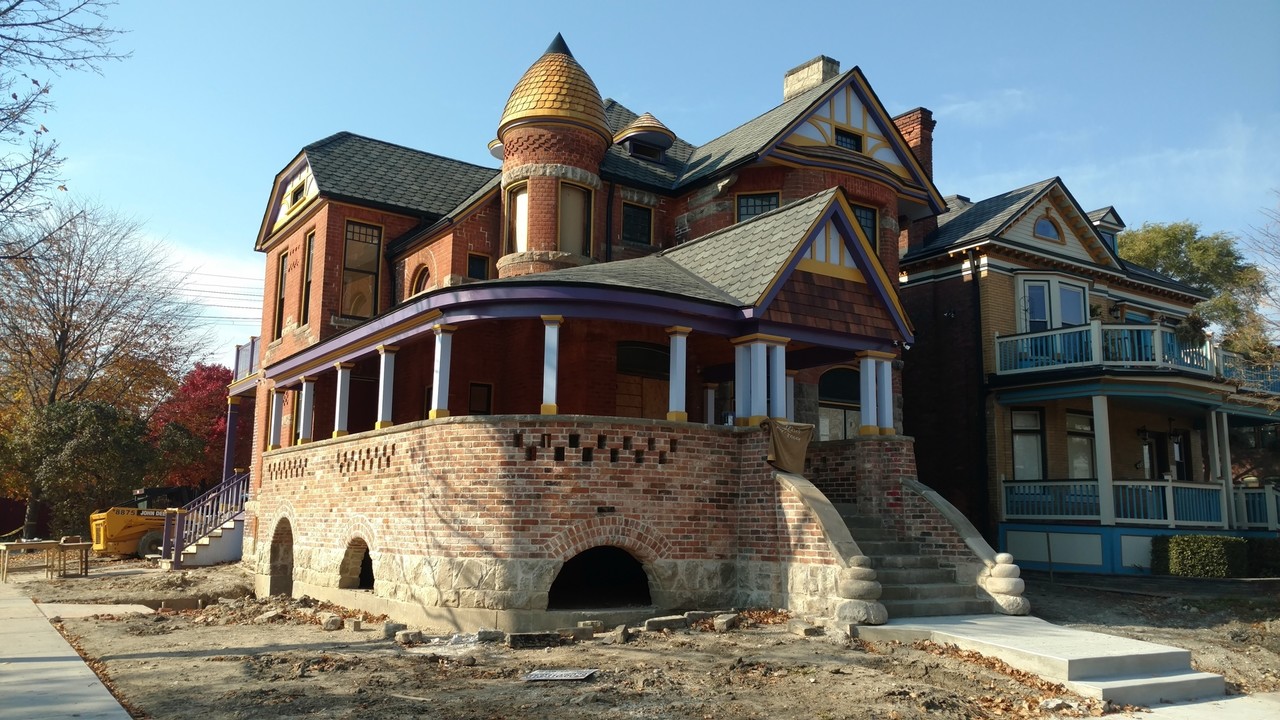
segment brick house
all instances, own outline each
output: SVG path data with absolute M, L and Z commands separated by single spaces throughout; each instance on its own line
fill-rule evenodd
M 917 224 L 904 239 L 900 293 L 920 337 L 905 366 L 905 431 L 918 441 L 920 479 L 937 489 L 1024 566 L 1120 573 L 1148 571 L 1152 535 L 1191 532 L 1245 534 L 1277 530 L 1277 494 L 1264 487 L 1247 487 L 1231 471 L 1234 456 L 1247 450 L 1242 440 L 1277 421 L 1280 377 L 1256 371 L 1184 322 L 1202 293 L 1118 257 L 1114 237 L 1125 226 L 1114 207 L 1085 212 L 1058 177 L 975 202 L 960 196 L 947 197 L 948 212 Z
M 957 610 L 1026 612 L 1016 568 L 1007 558 L 973 557 L 965 536 L 915 481 L 911 440 L 902 435 L 900 353 L 916 339 L 897 292 L 900 228 L 945 209 L 932 180 L 931 117 L 923 108 L 890 118 L 861 72 L 822 56 L 787 73 L 782 104 L 701 146 L 689 145 L 653 116 L 604 99 L 559 36 L 516 83 L 489 149 L 502 167 L 482 167 L 344 132 L 305 146 L 275 178 L 257 242 L 267 266 L 262 337 L 248 347 L 231 389 L 230 446 L 253 456 L 243 551 L 262 592 L 304 593 L 371 610 L 459 626 L 555 627 L 580 607 L 609 610 L 770 605 L 847 622 L 883 622 L 891 603 L 870 548 L 915 539 L 938 570 L 960 584 Z M 770 440 L 760 427 L 767 419 L 813 423 L 817 432 L 805 476 L 777 471 L 765 462 Z M 855 541 L 841 514 L 870 516 L 889 539 Z M 975 589 L 995 565 L 997 579 Z

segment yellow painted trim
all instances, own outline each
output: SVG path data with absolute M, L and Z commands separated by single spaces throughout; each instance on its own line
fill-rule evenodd
M 281 445 L 268 445 L 267 447 L 267 451 L 272 451 L 276 450 L 281 449 Z
M 893 428 L 880 428 L 880 435 L 892 435 L 896 434 L 896 430 Z
M 675 412 L 673 411 L 666 414 L 666 418 L 668 421 L 681 422 L 688 422 L 688 416 L 687 412 Z
M 546 323 L 563 323 L 564 319 L 563 315 L 543 315 L 539 317 Z
M 872 425 L 862 425 L 859 430 L 859 434 L 864 436 L 869 435 L 879 435 L 879 427 Z
M 704 389 L 714 389 L 718 388 L 719 383 L 703 383 Z
M 299 437 L 296 444 L 301 445 L 306 444 L 311 442 L 311 438 L 303 437 Z
M 439 408 L 441 409 L 431 409 L 428 414 L 428 419 L 437 419 L 451 416 L 448 409 Z
M 318 379 L 314 376 L 303 376 L 298 378 L 298 382 L 305 383 L 313 383 Z
M 692 332 L 692 328 L 687 326 L 672 326 L 664 329 L 667 334 L 688 334 Z
M 519 252 L 515 246 L 515 233 L 511 231 L 517 218 L 514 209 L 514 198 L 520 191 L 524 191 L 527 197 L 528 191 L 528 181 L 524 180 L 513 184 L 503 189 L 503 197 L 501 205 L 501 214 L 503 219 L 502 238 L 502 246 L 506 255 Z M 528 240 L 528 230 L 526 226 L 526 244 Z M 526 213 L 526 224 L 529 220 L 528 213 Z M 526 199 L 526 209 L 529 203 Z M 528 252 L 528 246 L 524 250 Z
M 379 345 L 374 348 L 380 354 L 384 354 L 389 353 L 394 354 L 400 349 L 399 346 L 393 345 Z
M 417 266 L 412 275 L 412 279 L 409 285 L 409 290 L 408 297 L 411 298 L 425 293 L 432 288 L 424 286 L 421 290 L 417 289 L 420 280 L 424 278 L 429 282 L 431 279 L 431 273 L 429 264 L 426 261 Z
M 790 338 L 760 333 L 755 333 L 730 339 L 730 344 L 737 345 L 755 341 L 759 341 L 778 344 L 786 344 L 790 342 Z
M 331 434 L 333 438 L 338 438 L 346 436 L 349 434 L 347 430 L 335 430 Z
M 863 90 L 863 95 L 871 99 L 875 107 L 866 109 L 875 111 L 877 124 L 885 133 L 890 134 L 900 141 L 900 146 L 907 161 L 918 176 L 926 181 L 925 190 L 939 207 L 945 207 L 946 204 L 934 185 L 932 180 L 920 165 L 901 132 L 883 107 L 878 101 L 874 92 L 859 69 L 855 69 L 852 80 L 858 83 Z
M 344 369 L 351 369 L 355 367 L 355 363 L 349 362 L 338 362 L 333 364 L 334 368 L 339 370 Z
M 443 314 L 442 310 L 438 309 L 434 309 L 419 318 L 419 321 L 424 324 L 440 318 Z
M 241 398 L 237 396 L 230 396 L 227 398 L 228 404 L 227 402 L 228 406 L 238 406 L 241 402 Z
M 542 404 L 540 408 L 540 413 L 543 415 L 553 415 L 558 414 L 558 408 L 557 404 L 552 403 L 550 404 Z
M 796 370 L 789 369 L 785 371 L 786 376 L 790 377 L 794 377 L 798 376 L 799 372 L 800 371 Z
M 381 429 L 395 425 L 393 421 L 376 421 L 375 424 L 375 429 Z
M 768 419 L 768 416 L 750 416 L 747 421 L 747 426 L 754 427 L 759 426 L 763 422 Z
M 894 308 L 908 329 L 914 334 L 914 328 L 897 292 L 896 283 L 891 282 L 878 256 L 862 236 L 861 229 L 844 194 L 839 192 L 836 195 L 836 201 L 840 203 L 845 214 L 854 230 L 855 234 L 863 244 L 864 249 L 871 260 L 871 265 L 882 285 Z
M 807 258 L 801 258 L 797 264 L 795 269 L 815 274 L 843 279 L 862 284 L 866 282 L 862 273 L 856 268 L 849 268 Z
M 855 355 L 856 358 L 865 358 L 889 360 L 896 359 L 896 354 L 871 350 L 865 350 L 863 351 L 858 351 Z
M 452 324 L 436 324 L 432 326 L 432 330 L 437 334 L 450 334 L 454 332 L 458 329 L 458 325 Z

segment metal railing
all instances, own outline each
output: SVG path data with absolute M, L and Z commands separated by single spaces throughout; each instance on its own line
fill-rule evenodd
M 243 511 L 249 488 L 249 473 L 245 472 L 229 478 L 181 508 L 171 509 L 166 513 L 161 554 L 162 558 L 171 562 L 171 567 L 175 569 L 181 566 L 182 551 L 190 545 L 207 536 Z
M 237 381 L 256 373 L 259 369 L 260 363 L 259 358 L 260 338 L 252 337 L 248 343 L 236 346 L 235 361 L 235 366 L 233 370 L 233 382 Z

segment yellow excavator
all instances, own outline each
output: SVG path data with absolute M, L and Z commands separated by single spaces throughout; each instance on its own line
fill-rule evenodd
M 161 548 L 166 508 L 181 507 L 190 501 L 196 494 L 192 488 L 182 487 L 154 487 L 134 490 L 132 500 L 90 515 L 90 522 L 94 553 L 101 555 L 135 555 L 139 558 L 159 554 Z

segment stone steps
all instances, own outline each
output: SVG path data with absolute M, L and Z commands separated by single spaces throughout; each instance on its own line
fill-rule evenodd
M 903 585 L 949 583 L 955 583 L 955 575 L 953 570 L 941 568 L 903 568 L 889 567 L 889 568 L 876 568 L 877 580 L 883 585 Z
M 886 609 L 890 618 L 915 618 L 968 615 L 991 613 L 991 602 L 974 598 L 966 599 L 956 598 L 887 600 L 882 597 L 881 602 Z
M 974 587 L 952 582 L 942 583 L 923 583 L 904 585 L 882 585 L 882 592 L 881 599 L 882 603 L 891 600 L 975 599 Z

